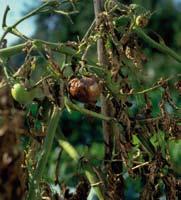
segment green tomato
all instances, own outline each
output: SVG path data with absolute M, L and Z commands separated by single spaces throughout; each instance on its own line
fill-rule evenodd
M 34 97 L 31 93 L 32 92 L 27 91 L 27 90 L 24 86 L 19 83 L 15 83 L 17 84 L 14 84 L 11 90 L 12 97 L 18 102 L 24 104 L 32 103 L 30 102 L 32 101 Z

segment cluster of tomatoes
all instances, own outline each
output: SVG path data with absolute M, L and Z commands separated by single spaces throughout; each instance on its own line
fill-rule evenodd
M 68 91 L 71 98 L 81 102 L 88 103 L 95 103 L 99 97 L 101 92 L 101 87 L 98 80 L 95 76 L 91 76 L 89 77 L 73 78 L 69 81 L 68 86 Z M 23 84 L 19 83 L 16 83 L 12 86 L 11 91 L 12 97 L 18 102 L 22 104 L 26 104 L 31 103 L 34 99 L 39 97 L 40 95 L 40 88 L 37 87 L 32 89 L 27 89 Z
M 11 91 L 12 97 L 18 102 L 22 104 L 26 104 L 31 103 L 34 99 L 39 97 L 40 88 L 36 88 L 38 87 L 28 90 L 23 84 L 19 83 L 16 83 L 12 86 Z

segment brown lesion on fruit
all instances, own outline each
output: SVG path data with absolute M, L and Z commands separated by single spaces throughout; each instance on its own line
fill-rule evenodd
M 101 93 L 101 87 L 98 80 L 95 76 L 88 76 L 90 77 L 86 77 L 78 78 L 76 77 L 70 80 L 68 84 L 68 90 L 71 97 L 72 98 L 81 102 L 88 103 L 95 103 L 99 97 Z

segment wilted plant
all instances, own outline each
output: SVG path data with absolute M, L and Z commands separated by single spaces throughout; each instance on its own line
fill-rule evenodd
M 25 179 L 19 181 L 19 199 L 25 197 L 30 200 L 45 198 L 54 199 L 86 199 L 89 193 L 90 187 L 94 188 L 96 194 L 99 199 L 119 200 L 124 199 L 125 191 L 124 177 L 127 173 L 132 177 L 139 176 L 144 184 L 140 199 L 155 199 L 161 196 L 164 186 L 167 199 L 176 199 L 179 193 L 180 182 L 176 175 L 181 174 L 172 150 L 175 145 L 180 145 L 179 136 L 181 129 L 180 108 L 174 101 L 170 93 L 170 80 L 175 81 L 175 91 L 180 92 L 180 73 L 175 76 L 171 76 L 166 79 L 161 78 L 149 88 L 144 88 L 144 80 L 138 75 L 143 72 L 144 63 L 149 62 L 140 43 L 144 41 L 144 43 L 181 63 L 181 56 L 165 45 L 163 41 L 155 42 L 144 30 L 153 14 L 138 4 L 124 5 L 115 0 L 100 0 L 94 1 L 95 19 L 82 40 L 78 42 L 54 43 L 38 39 L 29 38 L 21 33 L 17 28 L 20 23 L 30 17 L 35 15 L 49 12 L 55 14 L 66 15 L 69 19 L 71 15 L 77 13 L 76 6 L 76 1 L 54 1 L 45 1 L 40 7 L 27 14 L 10 27 L 6 23 L 9 7 L 6 8 L 3 19 L 4 33 L 0 40 L 1 47 L 0 52 L 0 63 L 3 74 L 1 78 L 1 99 L 0 106 L 1 118 L 0 141 L 11 132 L 16 142 L 10 145 L 18 146 L 21 134 L 31 138 L 29 144 L 26 148 L 25 159 L 22 159 L 23 151 L 17 150 L 17 158 L 9 153 L 11 147 L 4 151 L 4 146 L 0 146 L 1 160 L 4 166 L 8 158 L 11 165 L 6 165 L 3 170 L 10 170 L 16 166 L 16 159 L 22 163 L 18 166 L 21 174 L 23 165 Z M 89 156 L 81 156 L 76 149 L 63 134 L 59 125 L 62 113 L 66 109 L 70 114 L 74 110 L 95 118 L 101 119 L 104 141 L 104 155 L 102 165 L 94 166 L 90 161 Z M 74 194 L 70 193 L 67 187 L 57 179 L 56 182 L 61 190 L 61 194 L 52 194 L 48 184 L 42 178 L 54 140 L 58 142 L 61 149 L 66 152 L 77 165 L 81 163 L 83 174 Z M 9 57 L 23 52 L 26 56 L 23 64 L 15 73 L 9 66 Z M 161 97 L 158 107 L 160 111 L 158 116 L 152 116 L 153 105 L 148 93 L 160 89 Z M 26 42 L 10 47 L 6 47 L 5 36 L 10 33 L 15 35 Z M 97 43 L 98 62 L 92 61 L 88 56 L 88 51 Z M 54 53 L 64 54 L 64 60 L 61 64 L 56 61 Z M 12 130 L 7 129 L 14 121 L 16 112 L 19 119 L 19 113 L 23 113 Z M 2 185 L 7 184 L 1 176 L 0 186 L 4 199 L 11 199 L 12 197 L 6 197 Z M 72 11 L 65 11 L 61 8 L 66 3 L 71 5 Z M 168 103 L 175 112 L 170 114 L 166 109 Z M 143 105 L 139 106 L 137 99 L 143 98 Z M 27 184 L 26 188 L 20 183 L 26 180 Z M 133 107 L 134 103 L 138 105 L 136 112 Z M 21 122 L 24 115 L 24 123 Z M 5 87 L 7 92 L 3 93 Z M 39 156 L 35 153 L 39 151 Z M 57 164 L 61 161 L 57 160 Z

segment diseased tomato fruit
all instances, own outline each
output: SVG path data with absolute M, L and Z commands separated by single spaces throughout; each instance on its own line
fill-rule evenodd
M 148 22 L 148 18 L 145 16 L 139 15 L 136 19 L 136 25 L 140 27 L 144 27 L 147 26 Z
M 96 77 L 92 76 L 88 77 L 84 77 L 79 79 L 80 78 L 74 78 L 69 81 L 69 86 L 68 84 L 69 90 L 69 92 L 72 98 L 79 101 L 87 103 L 95 103 L 100 95 L 101 91 L 101 88 Z
M 27 90 L 24 86 L 19 83 L 15 83 L 17 84 L 14 84 L 11 90 L 12 97 L 18 102 L 23 104 L 30 103 L 33 99 L 33 95 L 30 95 L 32 94 L 28 91 Z

